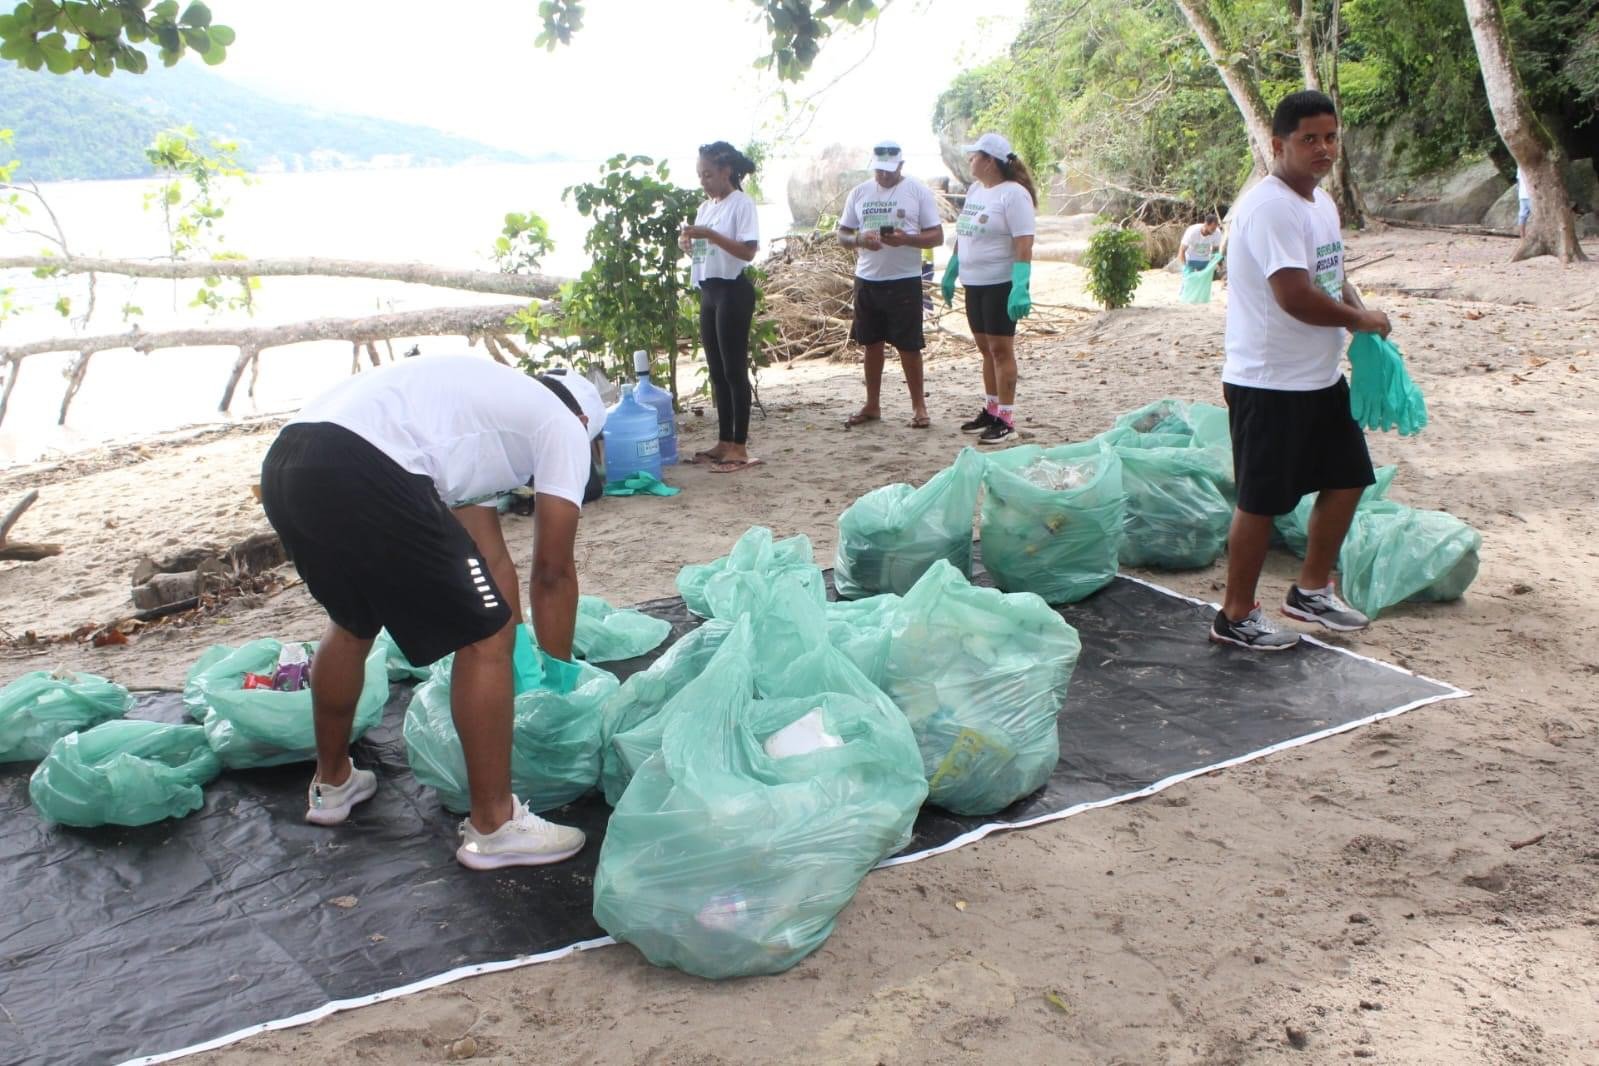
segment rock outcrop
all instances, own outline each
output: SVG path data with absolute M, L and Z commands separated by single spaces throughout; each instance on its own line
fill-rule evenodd
M 788 180 L 787 197 L 794 225 L 798 227 L 813 227 L 823 215 L 837 216 L 841 212 L 849 190 L 869 177 L 869 171 L 860 164 L 869 157 L 869 149 L 833 144 L 816 157 L 795 169 Z

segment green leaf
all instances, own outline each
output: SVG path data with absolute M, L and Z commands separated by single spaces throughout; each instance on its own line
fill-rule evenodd
M 202 55 L 211 50 L 211 41 L 208 33 L 202 29 L 183 28 L 180 32 L 185 43 L 196 52 Z
M 69 297 L 63 296 L 57 299 L 54 306 L 56 311 L 63 317 L 69 317 L 71 313 L 71 302 Z
M 184 12 L 179 20 L 182 24 L 194 27 L 204 28 L 210 26 L 212 18 L 212 14 L 207 6 L 199 0 L 194 0 Z
M 235 33 L 230 27 L 223 25 L 213 25 L 208 28 L 213 43 L 224 47 L 230 46 L 235 43 Z
M 154 6 L 154 18 L 170 21 L 176 20 L 179 12 L 179 5 L 177 0 L 162 0 Z

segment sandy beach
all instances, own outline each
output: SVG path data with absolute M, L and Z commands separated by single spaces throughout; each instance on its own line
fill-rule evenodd
M 437 1063 L 466 1052 L 488 1063 L 1205 1064 L 1259 1063 L 1599 1064 L 1599 619 L 1599 264 L 1508 263 L 1511 241 L 1391 229 L 1349 238 L 1351 277 L 1389 315 L 1432 415 L 1419 438 L 1369 434 L 1374 460 L 1399 464 L 1394 499 L 1459 515 L 1484 535 L 1481 575 L 1462 603 L 1396 607 L 1364 632 L 1329 640 L 1475 693 L 1170 789 L 1153 798 L 987 839 L 939 858 L 871 874 L 823 949 L 783 976 L 715 983 L 652 967 L 627 945 L 465 982 L 246 1041 L 191 1061 L 219 1066 L 287 1062 Z M 205 646 L 261 636 L 315 638 L 324 618 L 301 586 L 241 598 L 198 620 L 150 627 L 119 647 L 50 642 L 48 638 L 131 614 L 129 579 L 138 558 L 234 542 L 268 527 L 250 490 L 277 423 L 267 421 L 74 456 L 0 473 L 0 503 L 40 490 L 12 538 L 62 543 L 65 552 L 44 562 L 0 564 L 0 678 L 55 665 L 97 672 L 135 688 L 174 687 Z M 890 361 L 882 423 L 843 430 L 861 395 L 858 366 L 808 363 L 762 370 L 750 448 L 766 465 L 729 476 L 678 466 L 668 476 L 685 491 L 673 499 L 608 499 L 585 511 L 577 551 L 582 588 L 620 605 L 671 594 L 679 567 L 721 556 L 750 523 L 812 538 L 820 565 L 831 565 L 838 514 L 859 495 L 886 482 L 925 480 L 971 441 L 957 431 L 981 392 L 973 350 L 928 362 L 930 430 L 912 430 L 901 378 Z M 1163 396 L 1218 402 L 1225 296 L 1203 306 L 1179 305 L 1174 274 L 1149 273 L 1131 309 L 1091 313 L 1076 267 L 1042 264 L 1034 281 L 1047 326 L 1019 337 L 1018 417 L 1025 441 L 1056 443 L 1095 435 L 1121 413 Z M 1218 599 L 1224 569 L 1138 574 L 1194 597 Z M 714 414 L 700 398 L 681 422 L 686 450 L 714 441 Z M 1279 602 L 1298 562 L 1274 551 L 1262 580 L 1262 601 Z M 521 566 L 530 556 L 532 520 L 508 516 L 505 533 Z

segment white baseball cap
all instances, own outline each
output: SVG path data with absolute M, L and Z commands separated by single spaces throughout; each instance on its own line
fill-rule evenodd
M 1014 153 L 1012 145 L 1006 138 L 999 134 L 990 132 L 980 136 L 975 143 L 963 146 L 962 153 L 969 154 L 975 152 L 982 152 L 1000 161 L 1007 161 Z
M 873 156 L 870 166 L 874 169 L 885 171 L 894 171 L 903 163 L 904 159 L 901 147 L 898 142 L 891 140 L 881 140 L 872 148 Z
M 555 367 L 543 372 L 564 386 L 578 404 L 587 420 L 587 433 L 591 441 L 597 438 L 603 430 L 607 416 L 607 410 L 597 388 L 585 377 L 567 367 Z

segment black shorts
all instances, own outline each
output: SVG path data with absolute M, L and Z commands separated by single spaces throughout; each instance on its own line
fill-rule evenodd
M 1364 488 L 1374 483 L 1375 476 L 1362 429 L 1351 414 L 1348 384 L 1342 377 L 1334 386 L 1312 391 L 1287 391 L 1223 384 L 1228 409 L 1239 510 L 1249 514 L 1276 516 L 1292 511 L 1304 495 L 1326 489 Z
M 1013 284 L 1008 281 L 1000 284 L 964 287 L 967 319 L 972 332 L 986 335 L 1012 337 L 1016 332 L 1016 322 L 1009 317 L 1007 305 Z
M 923 278 L 917 277 L 884 281 L 872 281 L 856 278 L 854 282 L 854 316 L 850 338 L 863 346 L 887 342 L 901 352 L 920 352 L 925 346 L 923 327 Z
M 410 663 L 421 667 L 500 631 L 511 619 L 512 613 L 471 536 L 439 498 L 430 478 L 407 471 L 359 435 L 332 423 L 299 423 L 285 426 L 269 450 L 262 466 L 261 497 L 266 514 L 311 593 L 336 624 L 362 639 L 372 638 L 385 626 Z

